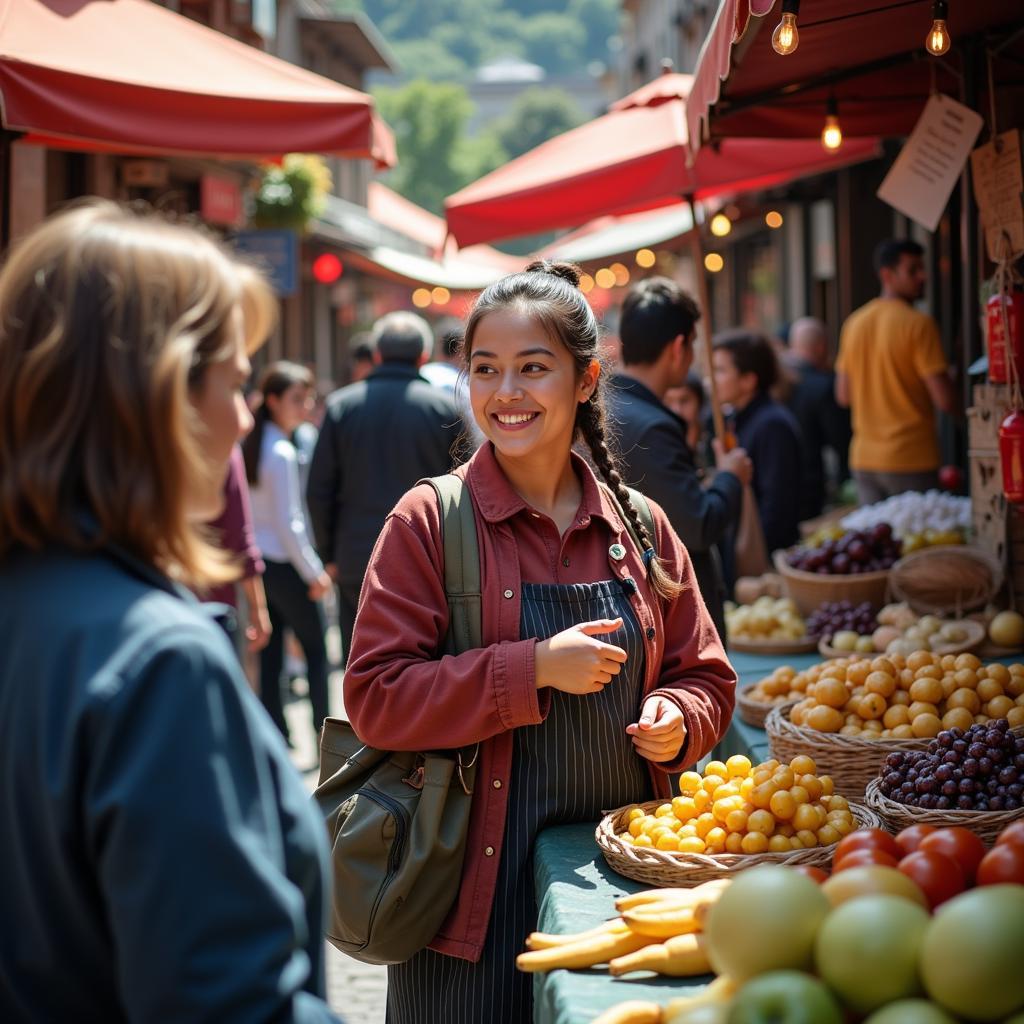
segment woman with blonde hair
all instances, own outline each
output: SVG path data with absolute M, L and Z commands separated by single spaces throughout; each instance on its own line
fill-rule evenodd
M 249 690 L 228 641 L 185 587 L 204 588 L 235 573 L 197 525 L 218 515 L 230 451 L 253 423 L 242 396 L 251 350 L 267 335 L 274 303 L 264 281 L 198 232 L 96 201 L 49 218 L 13 249 L 0 275 L 0 831 L 5 836 L 0 855 L 0 1019 L 7 1021 L 334 1021 L 323 999 L 322 919 L 325 890 L 326 839 L 278 734 Z

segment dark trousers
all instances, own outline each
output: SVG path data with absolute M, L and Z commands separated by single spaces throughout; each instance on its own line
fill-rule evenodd
M 308 598 L 308 586 L 291 564 L 267 560 L 263 579 L 272 631 L 270 641 L 260 653 L 260 696 L 263 704 L 284 736 L 289 737 L 283 710 L 281 678 L 284 661 L 284 632 L 287 627 L 293 631 L 303 650 L 306 659 L 309 694 L 312 707 L 314 729 L 318 735 L 324 719 L 328 716 L 328 666 L 325 642 L 326 620 L 321 604 Z
M 338 600 L 337 612 L 342 652 L 342 665 L 347 666 L 361 586 L 361 582 L 340 581 L 336 588 Z

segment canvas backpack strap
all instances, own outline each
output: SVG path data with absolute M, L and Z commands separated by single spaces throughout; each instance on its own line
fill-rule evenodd
M 611 488 L 602 483 L 601 485 L 618 510 L 626 530 L 634 544 L 642 554 L 645 565 L 649 565 L 651 558 L 656 557 L 656 534 L 653 514 L 647 498 L 640 492 L 632 488 L 626 488 L 631 502 L 639 517 L 646 531 L 652 546 L 648 549 L 642 543 L 630 518 L 625 512 L 617 496 Z

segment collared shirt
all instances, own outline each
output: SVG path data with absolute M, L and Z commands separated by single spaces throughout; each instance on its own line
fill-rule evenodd
M 314 549 L 307 530 L 306 518 L 301 499 L 297 453 L 292 441 L 269 419 L 264 426 L 260 457 L 258 482 L 251 487 L 251 503 L 256 543 L 265 558 L 277 562 L 291 563 L 307 583 L 312 583 L 323 571 L 323 566 Z
M 430 947 L 474 961 L 480 957 L 490 915 L 502 842 L 515 727 L 539 723 L 548 712 L 550 692 L 536 687 L 534 661 L 535 639 L 520 640 L 520 591 L 523 583 L 583 583 L 612 578 L 623 582 L 647 642 L 644 694 L 656 689 L 683 710 L 688 739 L 675 762 L 651 766 L 652 782 L 661 797 L 670 794 L 667 775 L 697 761 L 715 744 L 730 722 L 736 679 L 699 592 L 690 559 L 659 506 L 651 502 L 656 525 L 656 547 L 670 574 L 684 583 L 684 594 L 669 604 L 652 592 L 642 559 L 613 504 L 583 460 L 573 456 L 574 469 L 583 486 L 583 498 L 571 525 L 561 537 L 553 521 L 530 507 L 512 488 L 487 443 L 456 474 L 467 481 L 474 502 L 481 564 L 483 648 L 455 656 L 436 657 L 447 630 L 448 612 L 443 579 L 443 549 L 436 495 L 427 484 L 408 491 L 385 522 L 365 576 L 345 683 L 345 707 L 358 736 L 372 746 L 396 750 L 449 748 L 481 743 L 477 788 L 469 828 L 463 881 L 456 904 Z

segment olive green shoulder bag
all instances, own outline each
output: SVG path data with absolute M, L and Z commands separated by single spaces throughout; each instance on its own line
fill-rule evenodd
M 455 900 L 460 886 L 479 745 L 459 750 L 390 752 L 363 745 L 347 720 L 327 718 L 320 739 L 321 760 L 319 782 L 314 797 L 325 818 L 332 847 L 333 895 L 327 938 L 340 950 L 367 964 L 401 963 L 430 944 Z M 450 612 L 448 633 L 441 653 L 459 654 L 482 646 L 479 550 L 473 508 L 468 488 L 459 477 L 448 475 L 425 480 L 436 490 L 441 514 L 446 594 Z

